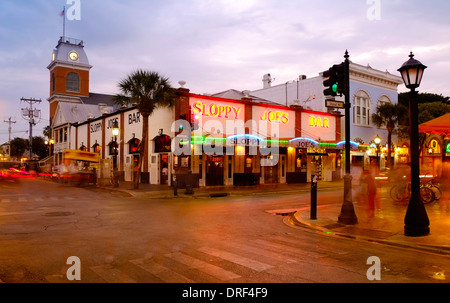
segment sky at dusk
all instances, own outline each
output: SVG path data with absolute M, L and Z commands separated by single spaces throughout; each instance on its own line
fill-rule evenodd
M 274 85 L 297 79 L 299 75 L 314 77 L 334 64 L 343 61 L 344 51 L 348 49 L 351 61 L 398 75 L 397 69 L 408 59 L 409 52 L 413 51 L 416 59 L 428 66 L 419 91 L 450 96 L 450 5 L 450 1 L 387 0 L 163 0 L 0 0 L 0 144 L 8 141 L 8 124 L 3 122 L 10 117 L 17 123 L 12 125 L 12 137 L 28 138 L 28 122 L 21 116 L 21 109 L 29 106 L 19 100 L 23 97 L 41 99 L 41 103 L 36 105 L 43 117 L 33 129 L 33 135 L 42 136 L 42 129 L 49 124 L 49 72 L 46 68 L 51 61 L 51 54 L 63 32 L 63 17 L 59 15 L 65 5 L 79 20 L 66 20 L 66 36 L 83 40 L 91 66 L 90 92 L 118 94 L 117 83 L 138 68 L 156 71 L 169 78 L 173 87 L 179 87 L 178 81 L 183 80 L 192 93 L 217 93 L 228 89 L 251 90 L 262 88 L 262 76 L 268 72 L 275 78 Z M 402 84 L 398 92 L 407 91 Z M 77 2 L 80 10 L 75 10 Z

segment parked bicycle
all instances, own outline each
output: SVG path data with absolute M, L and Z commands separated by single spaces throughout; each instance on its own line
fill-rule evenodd
M 390 191 L 391 198 L 397 202 L 407 200 L 411 197 L 411 183 L 406 181 L 407 180 L 403 180 L 393 185 Z M 426 183 L 421 183 L 420 188 L 420 199 L 422 203 L 427 204 L 432 202 L 437 199 L 434 190 Z
M 435 199 L 435 200 L 439 200 L 440 199 L 442 194 L 438 180 L 435 179 L 437 178 L 433 178 L 425 182 L 423 182 L 423 185 L 429 188 L 433 191 Z

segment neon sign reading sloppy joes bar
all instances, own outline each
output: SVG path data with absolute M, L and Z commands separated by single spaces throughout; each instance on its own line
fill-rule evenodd
M 241 107 L 237 106 L 228 105 L 212 103 L 208 104 L 198 101 L 192 104 L 192 110 L 194 114 L 200 114 L 203 116 L 216 117 L 229 119 L 238 119 L 240 113 L 242 109 Z

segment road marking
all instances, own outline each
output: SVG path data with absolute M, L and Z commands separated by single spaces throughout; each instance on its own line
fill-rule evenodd
M 207 254 L 218 257 L 225 260 L 232 262 L 259 272 L 272 268 L 274 266 L 260 262 L 241 256 L 221 250 L 213 248 L 207 247 L 202 247 L 198 249 L 198 250 Z
M 235 279 L 241 277 L 241 276 L 209 263 L 200 260 L 179 252 L 167 254 L 164 256 L 168 257 L 193 269 L 197 269 L 207 274 L 217 278 L 223 281 L 227 281 Z
M 231 247 L 240 250 L 253 254 L 269 258 L 273 260 L 281 261 L 285 263 L 297 263 L 297 261 L 289 258 L 288 256 L 265 249 L 252 246 L 240 243 L 227 242 L 227 247 Z
M 329 256 L 329 252 L 325 247 L 323 248 L 319 246 L 309 243 L 302 242 L 302 240 L 298 238 L 291 236 L 276 235 L 272 235 L 268 238 L 283 242 L 287 242 L 294 245 L 299 249 L 300 249 L 304 252 L 307 252 L 307 254 L 312 256 L 321 258 L 324 257 Z M 346 254 L 349 252 L 342 250 L 334 249 L 332 254 Z M 311 246 L 313 246 L 315 251 L 314 256 L 311 252 Z
M 134 264 L 148 272 L 157 277 L 163 281 L 169 283 L 195 283 L 195 281 L 173 271 L 162 265 L 161 265 L 150 259 L 138 259 L 134 260 L 129 261 Z
M 299 248 L 294 247 L 277 243 L 272 242 L 266 240 L 259 239 L 251 241 L 269 249 L 271 249 L 277 251 L 281 251 L 298 255 L 306 256 L 310 257 L 319 258 L 326 256 L 324 254 L 320 254 L 312 252 L 306 252 Z
M 89 268 L 93 271 L 107 282 L 110 283 L 137 283 L 137 281 L 132 278 L 119 270 L 115 268 L 113 268 L 109 265 L 102 265 L 100 266 L 96 266 Z

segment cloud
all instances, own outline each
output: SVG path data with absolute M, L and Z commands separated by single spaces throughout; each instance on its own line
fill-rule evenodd
M 232 88 L 242 90 L 260 88 L 262 76 L 269 71 L 280 84 L 295 79 L 302 74 L 312 77 L 343 59 L 344 51 L 348 49 L 352 61 L 396 74 L 398 69 L 412 50 L 421 62 L 428 66 L 420 90 L 446 95 L 450 95 L 446 81 L 449 64 L 449 43 L 444 39 L 450 35 L 450 25 L 447 14 L 450 8 L 450 2 L 439 0 L 431 2 L 399 0 L 381 1 L 380 20 L 371 21 L 367 16 L 369 6 L 366 0 L 351 0 L 344 3 L 328 0 L 169 0 L 165 1 L 153 0 L 81 0 L 81 21 L 66 21 L 66 36 L 84 40 L 86 52 L 93 67 L 91 71 L 91 92 L 117 93 L 117 82 L 139 67 L 154 70 L 170 78 L 173 86 L 180 80 L 185 80 L 193 93 L 212 93 Z M 21 96 L 47 99 L 49 90 L 48 66 L 51 53 L 62 33 L 62 19 L 59 14 L 66 0 L 36 0 L 28 2 L 5 0 L 0 2 L 0 101 L 5 117 L 16 116 L 21 105 L 17 103 Z M 39 106 L 43 113 L 49 109 L 46 101 Z M 5 140 L 4 131 L 0 131 L 0 142 Z

